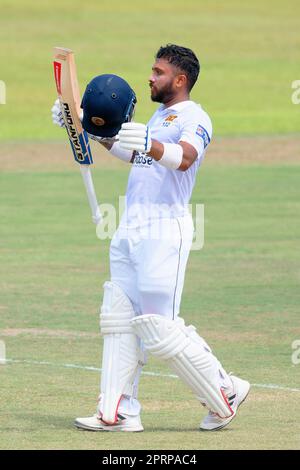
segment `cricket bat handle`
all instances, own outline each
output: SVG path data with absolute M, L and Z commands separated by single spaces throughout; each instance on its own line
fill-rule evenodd
M 102 220 L 102 215 L 99 208 L 96 195 L 92 178 L 90 170 L 89 165 L 85 165 L 81 164 L 80 167 L 81 172 L 88 198 L 92 214 L 92 218 L 94 223 L 97 224 Z

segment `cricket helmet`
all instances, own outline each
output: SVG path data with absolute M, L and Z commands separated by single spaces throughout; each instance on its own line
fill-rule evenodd
M 82 124 L 84 129 L 91 134 L 102 137 L 112 137 L 116 135 L 124 122 L 129 122 L 133 115 L 136 102 L 136 95 L 127 82 L 119 76 L 112 74 L 105 74 L 94 77 L 87 86 L 81 102 L 81 107 L 83 110 L 83 117 Z

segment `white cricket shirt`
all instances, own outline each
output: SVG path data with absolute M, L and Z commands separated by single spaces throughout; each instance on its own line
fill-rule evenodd
M 198 153 L 197 158 L 187 171 L 171 170 L 161 165 L 149 156 L 143 153 L 138 153 L 135 157 L 129 177 L 126 195 L 126 208 L 122 220 L 126 225 L 139 224 L 144 220 L 160 217 L 178 217 L 186 215 L 188 211 L 187 206 L 189 202 L 195 182 L 196 174 L 212 136 L 212 125 L 209 116 L 198 104 L 190 100 L 178 103 L 167 108 L 163 104 L 158 108 L 148 123 L 152 138 L 162 143 L 177 143 L 181 141 L 185 141 L 194 147 Z

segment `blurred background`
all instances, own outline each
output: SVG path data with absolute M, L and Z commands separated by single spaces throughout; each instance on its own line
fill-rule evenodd
M 80 0 L 57 0 L 38 2 L 31 0 L 0 0 L 1 78 L 7 84 L 7 106 L 0 109 L 1 123 L 0 140 L 31 140 L 60 139 L 62 134 L 51 125 L 49 112 L 56 94 L 52 78 L 52 48 L 57 45 L 70 48 L 75 51 L 81 90 L 93 76 L 103 73 L 114 73 L 123 76 L 136 91 L 138 97 L 137 120 L 146 121 L 156 106 L 149 102 L 148 79 L 155 54 L 159 47 L 169 42 L 181 44 L 193 49 L 199 58 L 202 66 L 200 79 L 193 93 L 193 99 L 202 103 L 213 117 L 215 135 L 276 134 L 299 132 L 299 110 L 291 104 L 291 83 L 298 78 L 300 47 L 299 24 L 299 2 L 295 0 L 282 1 L 278 0 L 254 0 L 250 2 L 211 0 L 164 1 L 156 0 L 142 4 L 137 0 L 127 1 L 91 0 L 83 4 Z

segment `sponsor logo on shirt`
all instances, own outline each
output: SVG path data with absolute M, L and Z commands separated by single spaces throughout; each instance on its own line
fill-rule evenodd
M 199 124 L 196 130 L 196 135 L 197 135 L 202 138 L 204 145 L 204 147 L 205 149 L 210 142 L 210 139 L 208 134 L 205 128 L 204 128 L 200 125 Z
M 140 152 L 136 152 L 133 162 L 133 165 L 136 166 L 146 168 L 150 167 L 152 164 L 153 158 L 146 154 L 147 153 Z
M 163 127 L 169 127 L 174 120 L 179 116 L 175 115 L 172 115 L 172 114 L 168 116 L 167 117 L 163 122 Z

